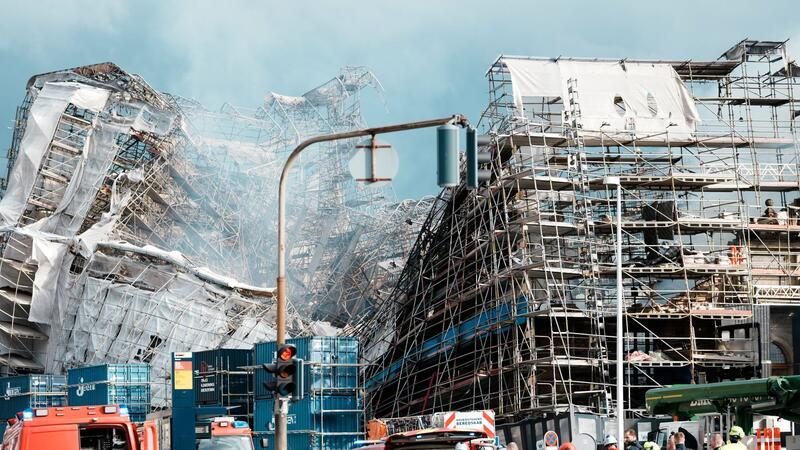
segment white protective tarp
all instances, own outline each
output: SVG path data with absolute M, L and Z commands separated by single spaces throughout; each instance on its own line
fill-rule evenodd
M 97 194 L 98 187 L 103 181 L 116 153 L 114 142 L 119 132 L 119 128 L 100 122 L 93 128 L 91 136 L 87 141 L 84 151 L 71 177 L 63 197 L 52 214 L 29 226 L 36 229 L 66 236 L 73 236 L 78 232 L 91 205 Z
M 176 117 L 174 113 L 157 111 L 140 102 L 125 103 L 125 110 L 137 112 L 129 117 L 114 117 L 113 121 L 100 120 L 95 123 L 90 139 L 88 139 L 79 163 L 71 177 L 63 197 L 54 213 L 30 226 L 43 231 L 70 236 L 78 232 L 97 194 L 98 189 L 105 181 L 119 147 L 116 142 L 121 136 L 136 131 L 151 133 L 162 135 L 173 127 Z M 131 193 L 127 192 L 117 198 L 112 198 L 112 209 L 108 214 L 115 215 L 126 205 Z M 118 178 L 134 182 L 141 181 L 143 175 L 140 170 L 133 170 L 138 173 L 123 172 Z M 115 179 L 113 190 L 117 192 Z
M 108 100 L 109 91 L 103 89 L 72 82 L 53 82 L 45 83 L 32 105 L 28 115 L 25 132 L 20 143 L 17 160 L 8 179 L 8 188 L 0 203 L 0 219 L 5 226 L 16 224 L 23 212 L 35 181 L 39 166 L 53 138 L 59 119 L 69 103 L 96 112 L 101 111 Z
M 566 112 L 570 115 L 575 108 L 570 102 L 570 97 L 578 101 L 580 112 L 579 121 L 585 131 L 622 132 L 634 132 L 639 135 L 664 133 L 669 129 L 670 135 L 688 135 L 694 132 L 700 119 L 691 94 L 670 64 L 638 62 L 601 61 L 548 60 L 503 58 L 511 75 L 513 96 L 517 114 L 524 115 L 525 97 L 560 97 Z M 615 104 L 621 98 L 622 108 Z M 575 91 L 569 94 L 570 83 Z
M 59 286 L 58 281 L 62 271 L 62 262 L 68 249 L 67 244 L 51 241 L 34 235 L 33 239 L 32 260 L 38 265 L 34 281 L 31 306 L 28 321 L 44 324 L 50 324 L 54 312 L 58 307 L 58 295 L 57 290 Z
M 164 289 L 156 292 L 142 290 L 130 285 L 88 277 L 83 277 L 70 296 L 69 310 L 75 311 L 74 323 L 67 323 L 63 326 L 71 331 L 52 353 L 57 364 L 79 365 L 116 362 L 129 362 L 146 360 L 151 364 L 153 380 L 165 380 L 169 378 L 169 354 L 178 351 L 193 351 L 217 347 L 224 342 L 228 328 L 224 305 L 212 299 L 202 287 L 178 274 Z M 156 383 L 152 386 L 153 404 L 164 406 L 167 395 L 160 384 Z M 155 339 L 163 340 L 163 345 L 157 349 L 151 348 Z

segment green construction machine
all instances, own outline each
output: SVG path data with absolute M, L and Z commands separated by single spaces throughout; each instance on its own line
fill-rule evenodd
M 788 376 L 702 384 L 677 385 L 649 390 L 646 394 L 646 405 L 649 413 L 655 415 L 668 415 L 680 420 L 688 420 L 697 415 L 715 413 L 735 417 L 735 423 L 747 431 L 752 429 L 754 414 L 769 416 L 777 416 L 790 421 L 800 422 L 800 376 Z

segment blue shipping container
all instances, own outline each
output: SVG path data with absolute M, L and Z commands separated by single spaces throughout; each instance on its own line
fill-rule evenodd
M 195 406 L 223 406 L 232 408 L 229 413 L 238 419 L 247 420 L 252 426 L 253 402 L 253 373 L 242 367 L 252 366 L 253 351 L 249 349 L 216 349 L 207 351 L 193 352 Z
M 288 426 L 288 431 L 305 432 L 346 433 L 356 434 L 360 432 L 363 418 L 363 407 L 357 396 L 317 396 L 313 397 L 307 397 L 299 401 L 291 403 L 289 407 Z M 274 401 L 270 399 L 256 400 L 253 429 L 258 432 L 270 432 L 274 430 Z
M 128 407 L 131 419 L 135 422 L 143 422 L 150 411 L 150 367 L 146 364 L 109 364 L 105 365 L 77 368 L 68 370 L 67 378 L 68 390 L 68 405 L 73 406 L 79 406 L 113 404 L 123 404 Z
M 351 337 L 301 337 L 303 338 L 288 339 L 287 343 L 295 345 L 297 349 L 297 357 L 304 360 L 304 386 L 306 393 L 316 392 L 350 394 L 358 387 L 358 375 L 359 349 L 358 339 Z M 260 366 L 265 363 L 272 363 L 275 357 L 276 347 L 274 342 L 255 344 L 254 353 L 255 365 Z M 270 381 L 272 377 L 259 367 L 255 372 L 255 398 L 268 398 L 272 395 L 264 386 L 264 381 Z
M 216 349 L 193 353 L 193 365 L 195 372 L 195 383 L 196 405 L 226 405 L 226 397 L 235 396 L 246 396 L 252 393 L 252 378 L 244 367 L 252 366 L 253 351 L 246 349 Z
M 337 435 L 333 436 L 302 432 L 298 433 L 289 432 L 287 436 L 287 450 L 346 450 L 350 449 L 355 441 L 364 437 L 355 434 L 351 435 Z M 260 438 L 267 438 L 269 442 L 267 450 L 274 450 L 275 446 L 274 441 L 274 436 L 271 432 L 262 434 L 254 435 L 255 444 L 255 448 L 260 448 Z
M 7 425 L 7 420 L 27 408 L 40 408 L 66 406 L 66 377 L 62 375 L 26 375 L 0 378 L 0 385 L 3 395 L 0 399 L 0 435 L 4 432 Z

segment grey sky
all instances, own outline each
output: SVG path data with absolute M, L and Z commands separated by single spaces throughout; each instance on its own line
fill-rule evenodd
M 334 76 L 342 65 L 368 65 L 383 83 L 389 107 L 388 114 L 377 99 L 367 97 L 366 119 L 372 125 L 442 116 L 461 111 L 476 121 L 486 102 L 485 70 L 498 54 L 607 57 L 712 59 L 743 37 L 778 40 L 795 37 L 789 48 L 795 57 L 800 51 L 800 9 L 796 1 L 598 1 L 575 2 L 425 1 L 174 1 L 136 1 L 78 0 L 66 1 L 5 2 L 0 12 L 0 148 L 8 147 L 15 108 L 23 97 L 25 81 L 33 74 L 103 61 L 112 61 L 129 71 L 141 74 L 155 88 L 194 98 L 213 110 L 226 101 L 243 106 L 257 106 L 268 90 L 294 96 Z M 394 187 L 401 198 L 436 193 L 432 130 L 388 137 L 401 154 L 401 168 Z

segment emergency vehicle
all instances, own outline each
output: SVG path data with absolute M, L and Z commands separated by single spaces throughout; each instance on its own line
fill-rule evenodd
M 243 421 L 238 421 L 231 417 L 216 417 L 211 422 L 203 424 L 196 425 L 196 450 L 254 450 L 252 432 L 247 423 Z
M 130 421 L 127 407 L 122 405 L 59 407 L 27 409 L 17 414 L 17 418 L 8 419 L 9 426 L 4 433 L 2 450 L 158 450 L 156 430 L 152 423 L 144 423 L 140 434 L 135 424 Z
M 382 446 L 386 450 L 432 450 L 436 449 L 449 450 L 455 449 L 458 444 L 463 444 L 463 448 L 470 450 L 495 450 L 494 439 L 488 438 L 486 433 L 480 431 L 453 429 L 440 429 L 426 429 L 394 434 L 388 437 Z M 380 449 L 376 446 L 368 448 Z

